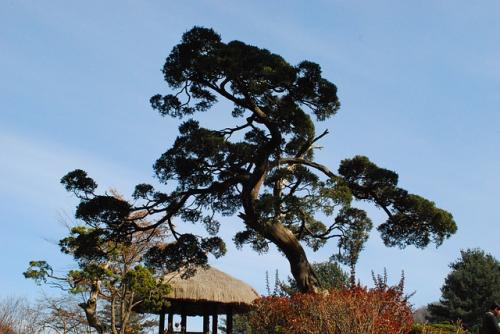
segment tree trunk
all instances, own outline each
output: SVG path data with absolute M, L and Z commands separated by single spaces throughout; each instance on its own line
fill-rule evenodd
M 100 282 L 95 282 L 92 286 L 88 300 L 84 303 L 78 305 L 84 310 L 89 326 L 93 328 L 100 334 L 105 334 L 105 327 L 100 321 L 97 316 L 97 299 L 99 294 L 100 288 Z
M 262 221 L 256 211 L 255 204 L 258 200 L 260 189 L 264 181 L 269 170 L 269 158 L 274 151 L 278 148 L 281 143 L 281 135 L 279 131 L 276 127 L 265 123 L 272 135 L 272 140 L 256 154 L 255 167 L 248 181 L 242 184 L 242 192 L 241 196 L 244 212 L 240 216 L 248 226 L 276 245 L 286 256 L 290 264 L 291 273 L 296 281 L 298 287 L 301 292 L 317 292 L 320 288 L 318 280 L 308 260 L 305 252 L 299 241 L 291 231 L 279 222 L 272 222 Z
M 280 223 L 265 223 L 263 224 L 250 219 L 244 214 L 240 214 L 240 217 L 244 220 L 247 225 L 255 230 L 264 237 L 276 245 L 280 251 L 284 253 L 290 265 L 291 272 L 296 282 L 298 287 L 301 292 L 318 292 L 321 287 L 312 267 L 309 262 L 306 254 L 301 244 L 292 232 Z
M 290 266 L 291 272 L 296 282 L 298 287 L 301 292 L 318 292 L 320 287 L 319 282 L 308 260 L 305 252 L 302 246 L 293 233 L 281 224 L 276 223 L 266 228 L 266 237 L 270 240 L 284 253 L 289 262 Z

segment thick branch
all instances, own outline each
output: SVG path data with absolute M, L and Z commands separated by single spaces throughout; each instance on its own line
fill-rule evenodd
M 199 188 L 193 189 L 188 190 L 184 192 L 178 194 L 179 198 L 179 201 L 174 201 L 167 206 L 167 207 L 156 211 L 159 212 L 165 212 L 166 214 L 156 222 L 154 224 L 146 225 L 140 225 L 134 221 L 134 231 L 146 231 L 157 228 L 159 226 L 172 219 L 186 203 L 191 196 L 193 196 L 221 192 L 232 186 L 236 185 L 247 179 L 247 176 L 239 175 L 239 176 L 229 179 L 223 182 L 216 182 L 212 183 L 209 187 L 200 189 Z
M 85 303 L 78 304 L 84 310 L 89 326 L 93 328 L 100 334 L 105 334 L 105 326 L 101 322 L 97 316 L 97 301 L 100 291 L 100 282 L 98 281 L 92 285 L 89 297 Z

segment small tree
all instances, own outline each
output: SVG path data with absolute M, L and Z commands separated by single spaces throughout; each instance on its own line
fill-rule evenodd
M 66 295 L 58 297 L 45 297 L 37 302 L 38 308 L 43 312 L 43 316 L 38 326 L 45 332 L 52 334 L 90 334 L 95 333 L 88 324 L 84 312 L 81 307 L 78 306 L 79 301 L 75 295 Z
M 456 261 L 450 264 L 451 271 L 446 278 L 443 286 L 441 289 L 442 295 L 439 303 L 429 304 L 427 309 L 430 313 L 430 320 L 436 322 L 446 321 L 451 322 L 461 321 L 465 327 L 474 333 L 478 333 L 482 318 L 484 313 L 493 302 L 500 300 L 500 262 L 491 255 L 479 249 L 469 249 L 461 251 L 461 257 Z
M 44 328 L 43 325 L 44 317 L 43 308 L 38 305 L 31 305 L 25 298 L 19 298 L 11 297 L 0 300 L 0 334 L 41 334 Z
M 168 285 L 162 282 L 152 269 L 144 266 L 146 251 L 154 245 L 159 243 L 164 237 L 158 229 L 148 233 L 136 234 L 130 239 L 121 241 L 110 240 L 101 236 L 99 227 L 86 224 L 72 228 L 69 236 L 60 240 L 61 251 L 73 256 L 79 269 L 69 271 L 65 276 L 56 276 L 51 266 L 45 261 L 31 261 L 28 270 L 23 274 L 27 278 L 34 279 L 38 284 L 45 283 L 62 289 L 74 294 L 83 294 L 84 302 L 78 305 L 83 309 L 89 326 L 93 328 L 100 334 L 105 333 L 122 334 L 141 333 L 130 326 L 134 319 L 134 309 L 140 308 L 153 311 L 157 311 L 168 305 L 165 298 L 169 291 Z M 107 305 L 107 315 L 103 318 L 104 305 Z

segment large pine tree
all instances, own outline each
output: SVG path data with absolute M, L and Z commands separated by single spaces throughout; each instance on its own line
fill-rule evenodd
M 430 313 L 430 320 L 436 322 L 448 321 L 453 322 L 460 321 L 470 330 L 474 333 L 478 333 L 479 328 L 483 315 L 492 303 L 492 302 L 500 300 L 500 262 L 491 255 L 479 249 L 470 249 L 461 251 L 461 258 L 450 264 L 451 271 L 446 278 L 443 287 L 441 288 L 442 296 L 438 304 L 431 304 L 427 307 Z
M 239 41 L 223 42 L 218 34 L 211 29 L 195 27 L 183 35 L 181 42 L 172 49 L 163 68 L 164 78 L 171 90 L 164 95 L 158 94 L 151 98 L 152 107 L 163 115 L 174 118 L 193 117 L 200 112 L 217 112 L 220 117 L 234 117 L 234 126 L 221 129 L 207 129 L 196 119 L 188 119 L 179 126 L 179 135 L 173 144 L 153 165 L 158 181 L 169 186 L 159 190 L 148 184 L 137 185 L 132 203 L 95 193 L 97 184 L 81 170 L 74 171 L 63 177 L 63 183 L 81 199 L 77 212 L 77 217 L 99 228 L 106 237 L 121 239 L 131 233 L 166 225 L 176 241 L 163 248 L 150 250 L 150 262 L 162 266 L 206 264 L 208 252 L 220 257 L 225 251 L 224 241 L 216 236 L 221 217 L 237 215 L 246 227 L 233 237 L 237 245 L 249 244 L 259 252 L 266 251 L 271 242 L 286 256 L 298 288 L 302 291 L 317 291 L 319 282 L 306 255 L 304 245 L 316 250 L 330 240 L 336 240 L 343 260 L 353 267 L 373 225 L 366 212 L 353 206 L 355 200 L 369 201 L 387 214 L 387 220 L 376 227 L 386 245 L 404 247 L 408 245 L 424 247 L 431 243 L 439 245 L 457 230 L 451 215 L 428 200 L 399 187 L 397 173 L 378 166 L 363 156 L 342 160 L 337 173 L 314 159 L 314 151 L 318 143 L 329 131 L 316 134 L 315 123 L 327 120 L 336 114 L 340 106 L 336 86 L 323 77 L 319 64 L 308 61 L 293 65 L 277 54 Z M 179 220 L 204 224 L 211 237 L 203 237 L 181 232 L 175 227 Z M 140 226 L 130 217 L 134 213 L 155 223 L 147 227 Z M 232 110 L 224 110 L 215 103 L 220 99 L 228 101 Z

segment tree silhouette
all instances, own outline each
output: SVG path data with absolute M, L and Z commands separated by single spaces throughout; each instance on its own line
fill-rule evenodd
M 340 106 L 335 85 L 322 77 L 320 65 L 306 60 L 293 67 L 279 55 L 239 41 L 222 42 L 220 36 L 210 28 L 194 27 L 182 36 L 182 41 L 173 48 L 163 67 L 164 78 L 173 93 L 152 96 L 151 106 L 162 115 L 180 119 L 201 112 L 214 112 L 216 102 L 221 98 L 232 103 L 231 115 L 235 120 L 235 126 L 221 129 L 206 129 L 193 119 L 188 119 L 179 126 L 179 135 L 172 146 L 154 163 L 154 170 L 159 182 L 170 185 L 171 191 L 161 191 L 148 184 L 138 184 L 133 195 L 134 203 L 95 193 L 97 185 L 84 171 L 78 170 L 69 173 L 62 180 L 68 190 L 74 192 L 81 200 L 77 210 L 77 217 L 101 228 L 107 238 L 122 238 L 135 232 L 164 225 L 169 226 L 175 241 L 162 249 L 152 248 L 149 253 L 152 264 L 173 266 L 206 263 L 208 252 L 220 257 L 225 251 L 223 240 L 216 236 L 220 217 L 237 215 L 246 227 L 234 236 L 237 247 L 248 243 L 257 251 L 264 252 L 272 242 L 287 258 L 298 287 L 303 291 L 315 291 L 319 286 L 302 244 L 316 250 L 333 238 L 337 238 L 342 259 L 349 263 L 356 260 L 372 224 L 365 211 L 351 206 L 353 200 L 369 201 L 386 212 L 389 218 L 377 228 L 387 246 L 408 246 L 424 247 L 432 242 L 439 245 L 457 230 L 451 214 L 436 207 L 434 203 L 398 187 L 398 176 L 395 172 L 378 167 L 366 157 L 359 156 L 341 161 L 337 174 L 313 159 L 316 143 L 329 133 L 315 134 L 315 124 L 334 116 Z M 175 231 L 174 219 L 204 224 L 211 237 L 202 237 Z M 130 212 L 145 212 L 141 217 L 154 222 L 151 226 L 143 227 L 130 218 Z

